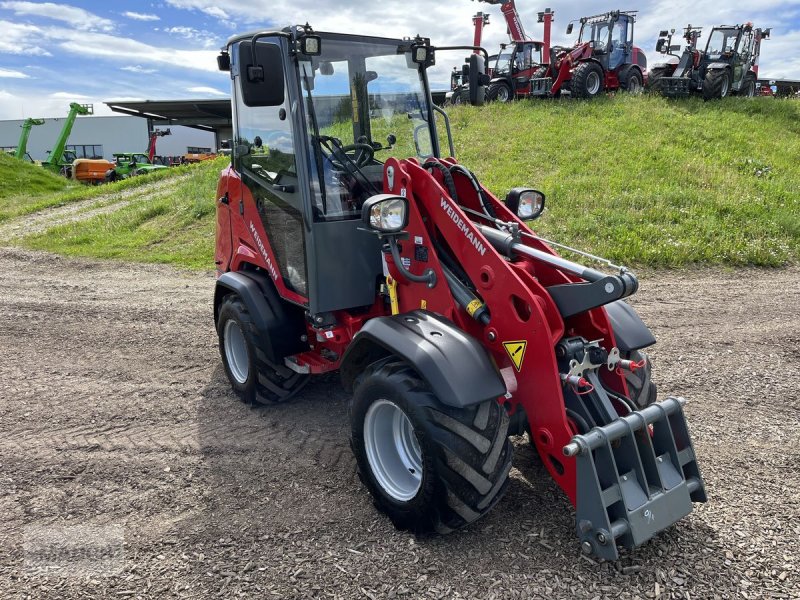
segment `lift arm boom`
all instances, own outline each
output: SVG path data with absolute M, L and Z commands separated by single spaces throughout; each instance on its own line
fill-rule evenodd
M 93 114 L 93 105 L 89 104 L 70 103 L 70 110 L 60 133 L 47 160 L 43 162 L 43 166 L 55 172 L 59 172 L 66 144 L 69 138 L 75 120 L 78 115 L 89 115 Z
M 16 159 L 24 159 L 27 152 L 27 144 L 32 127 L 44 124 L 45 120 L 29 118 L 22 123 L 22 130 L 16 150 L 15 155 Z

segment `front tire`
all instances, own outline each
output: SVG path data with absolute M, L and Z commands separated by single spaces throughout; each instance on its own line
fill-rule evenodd
M 643 77 L 638 68 L 631 66 L 625 70 L 620 78 L 620 83 L 622 88 L 631 94 L 640 94 L 643 89 Z
M 509 102 L 513 99 L 513 95 L 508 84 L 504 82 L 501 82 L 490 85 L 487 91 L 487 100 L 492 101 Z
M 655 93 L 661 93 L 663 84 L 662 79 L 667 76 L 667 69 L 663 67 L 652 68 L 649 74 L 647 87 L 648 91 Z
M 756 95 L 756 78 L 752 74 L 748 74 L 745 79 L 742 86 L 741 91 L 738 93 L 741 95 L 748 98 L 754 98 Z
M 643 361 L 645 363 L 643 367 L 634 371 L 625 370 L 625 377 L 630 399 L 639 410 L 651 404 L 655 403 L 657 398 L 657 389 L 656 384 L 652 381 L 651 366 L 650 360 L 646 353 L 642 350 L 636 350 L 625 354 L 623 358 L 639 363 Z
M 418 533 L 436 532 L 447 533 L 465 526 L 487 513 L 503 495 L 507 486 L 513 451 L 508 436 L 509 417 L 503 407 L 494 399 L 462 409 L 451 407 L 441 402 L 409 366 L 392 357 L 376 362 L 358 380 L 350 409 L 352 433 L 351 443 L 358 465 L 359 476 L 373 497 L 376 507 L 388 516 L 397 528 Z
M 578 98 L 595 98 L 604 88 L 604 76 L 602 68 L 597 64 L 593 62 L 583 62 L 576 67 L 572 75 L 571 84 L 571 89 L 572 95 Z
M 220 353 L 227 376 L 235 393 L 246 403 L 275 403 L 290 400 L 308 381 L 310 376 L 298 374 L 282 365 L 277 365 L 267 360 L 261 348 L 261 339 L 244 302 L 236 294 L 230 294 L 223 299 L 219 309 L 217 324 Z
M 707 72 L 703 82 L 702 91 L 704 100 L 720 99 L 726 97 L 730 90 L 730 75 L 727 69 L 720 69 Z

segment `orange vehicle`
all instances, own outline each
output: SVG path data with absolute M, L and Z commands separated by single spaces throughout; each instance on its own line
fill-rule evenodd
M 207 160 L 211 160 L 217 157 L 216 153 L 207 152 L 203 153 L 188 153 L 183 155 L 184 163 L 194 163 L 203 161 Z
M 86 183 L 96 185 L 105 181 L 106 172 L 114 167 L 114 163 L 101 159 L 85 159 L 76 159 L 72 164 L 71 175 L 72 179 Z

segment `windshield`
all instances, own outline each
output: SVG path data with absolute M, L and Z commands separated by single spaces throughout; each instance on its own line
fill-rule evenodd
M 418 66 L 410 60 L 410 43 L 387 40 L 362 40 L 337 36 L 323 36 L 322 54 L 299 64 L 312 150 L 312 162 L 316 167 L 322 183 L 317 205 L 324 218 L 348 218 L 360 216 L 361 203 L 370 195 L 383 192 L 383 163 L 390 157 L 406 158 L 415 156 L 422 159 L 432 155 L 431 129 L 427 121 L 429 112 L 427 97 Z
M 512 52 L 504 52 L 498 55 L 496 64 L 495 68 L 493 72 L 493 76 L 504 75 L 509 73 L 510 69 L 511 61 L 513 56 Z
M 714 29 L 709 37 L 706 49 L 706 53 L 711 57 L 718 57 L 722 54 L 731 52 L 735 49 L 737 38 L 739 33 L 738 29 Z
M 594 22 L 592 23 L 584 23 L 581 28 L 578 43 L 581 43 L 589 41 L 601 42 L 604 44 L 607 42 L 609 34 L 609 22 Z

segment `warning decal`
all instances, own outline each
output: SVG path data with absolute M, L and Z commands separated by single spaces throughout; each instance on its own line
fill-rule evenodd
M 512 341 L 508 342 L 503 342 L 504 347 L 512 361 L 517 371 L 519 372 L 524 359 L 525 352 L 527 344 L 527 341 Z

